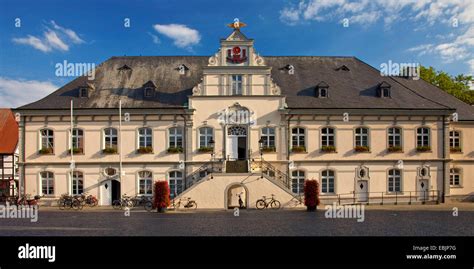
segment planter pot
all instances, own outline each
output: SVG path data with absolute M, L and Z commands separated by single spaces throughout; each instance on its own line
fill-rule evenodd
M 166 213 L 166 208 L 159 208 L 158 207 L 157 212 L 162 213 Z
M 317 206 L 307 206 L 307 211 L 312 212 L 316 211 L 317 210 Z

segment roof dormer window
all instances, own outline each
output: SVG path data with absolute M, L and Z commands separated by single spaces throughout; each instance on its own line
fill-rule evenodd
M 84 88 L 80 88 L 79 91 L 79 97 L 82 98 L 88 98 L 89 96 L 89 89 L 85 87 Z
M 323 81 L 317 85 L 315 91 L 315 97 L 320 98 L 328 98 L 329 93 L 328 92 L 328 88 L 329 88 L 328 84 Z
M 391 98 L 391 85 L 384 81 L 379 85 L 378 92 L 378 96 L 382 98 Z
M 350 69 L 345 65 L 343 65 L 341 66 L 337 68 L 336 67 L 336 71 L 342 70 L 345 71 L 350 71 Z
M 180 75 L 185 75 L 186 73 L 189 69 L 186 65 L 182 64 L 181 64 L 176 68 L 174 69 L 178 71 Z
M 147 98 L 153 98 L 155 95 L 156 86 L 155 85 L 152 81 L 148 81 L 143 85 L 144 93 L 144 97 Z

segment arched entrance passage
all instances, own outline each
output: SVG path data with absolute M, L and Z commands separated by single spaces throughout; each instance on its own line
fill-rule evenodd
M 112 201 L 117 200 L 121 198 L 121 185 L 119 181 L 115 179 L 110 179 L 103 181 L 100 185 L 100 205 L 105 206 L 112 205 Z
M 239 194 L 243 202 L 243 208 L 248 208 L 249 200 L 248 191 L 247 187 L 243 184 L 239 183 L 235 183 L 228 186 L 225 191 L 225 208 L 227 209 L 231 209 L 237 207 L 239 207 Z

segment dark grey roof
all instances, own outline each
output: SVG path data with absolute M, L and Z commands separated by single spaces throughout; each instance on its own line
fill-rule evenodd
M 293 109 L 304 108 L 335 109 L 333 108 L 360 109 L 457 109 L 461 120 L 474 120 L 474 107 L 468 105 L 425 81 L 381 76 L 379 71 L 360 60 L 354 57 L 279 56 L 264 56 L 267 65 L 272 67 L 272 78 L 287 98 L 288 107 Z M 192 88 L 201 81 L 203 67 L 207 66 L 209 56 L 125 56 L 123 57 L 112 57 L 97 67 L 95 81 L 88 81 L 86 77 L 77 78 L 41 100 L 21 107 L 18 109 L 68 109 L 72 98 L 76 108 L 116 108 L 120 97 L 124 108 L 183 108 L 188 96 L 192 95 Z M 328 98 L 314 98 L 314 88 L 323 81 L 329 86 Z M 384 82 L 391 86 L 391 98 L 379 98 L 377 92 L 378 86 Z M 143 85 L 149 81 L 156 85 L 156 95 L 152 98 L 144 98 Z M 80 87 L 86 86 L 91 82 L 94 86 L 90 91 L 89 98 L 80 98 L 77 93 Z M 183 76 L 178 67 L 183 64 L 188 68 Z M 285 67 L 291 65 L 295 68 L 291 76 Z

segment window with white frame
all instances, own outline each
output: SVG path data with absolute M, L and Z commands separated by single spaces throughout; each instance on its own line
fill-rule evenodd
M 335 174 L 333 170 L 323 170 L 321 174 L 321 192 L 324 193 L 334 193 L 335 191 L 335 187 L 334 189 L 335 183 Z
M 303 192 L 304 190 L 305 172 L 300 170 L 294 170 L 296 171 L 292 171 L 292 192 L 298 194 Z
M 82 129 L 74 128 L 72 131 L 72 148 L 73 150 L 76 149 L 80 151 L 83 151 L 84 145 L 84 132 Z
M 417 128 L 417 147 L 429 147 L 430 145 L 430 129 L 425 127 L 419 127 L 421 128 Z
M 43 129 L 40 131 L 41 139 L 41 149 L 51 149 L 51 151 L 54 147 L 54 131 L 50 129 Z
M 152 195 L 152 172 L 150 171 L 141 171 L 138 173 L 139 177 L 139 189 L 138 194 L 141 195 Z
M 104 148 L 110 148 L 117 149 L 118 141 L 117 129 L 113 128 L 108 128 L 104 129 Z
M 369 132 L 368 128 L 360 127 L 355 129 L 355 146 L 366 147 L 370 146 L 369 145 Z
M 461 173 L 460 169 L 455 168 L 451 168 L 450 171 L 450 186 L 457 187 L 461 186 Z
M 395 127 L 388 128 L 388 132 L 387 130 L 388 136 L 388 147 L 401 147 L 402 143 L 402 139 L 401 132 L 402 134 L 401 128 L 396 127 Z
M 450 131 L 449 136 L 449 141 L 451 150 L 456 149 L 460 149 L 461 145 L 460 140 L 460 132 L 458 131 Z
M 75 195 L 79 195 L 83 193 L 84 191 L 84 178 L 83 173 L 78 171 L 74 171 L 73 173 L 72 182 L 72 194 Z
M 300 127 L 296 127 L 292 129 L 292 133 L 291 138 L 292 136 L 292 146 L 295 147 L 305 147 L 305 129 Z
M 388 173 L 388 192 L 401 192 L 401 179 L 402 181 L 401 174 L 401 170 L 397 169 L 390 169 Z
M 170 194 L 171 198 L 173 198 L 180 194 L 183 190 L 183 173 L 180 171 L 171 171 L 173 172 L 169 172 L 169 180 Z
M 271 127 L 265 127 L 261 129 L 261 136 L 263 143 L 263 147 L 266 148 L 275 148 L 275 128 Z
M 41 189 L 43 194 L 46 195 L 54 195 L 54 174 L 51 172 L 46 171 L 40 173 L 41 181 Z
M 199 147 L 202 148 L 206 148 L 211 146 L 209 143 L 209 141 L 213 140 L 213 129 L 210 127 L 201 127 L 199 130 Z
M 138 130 L 139 148 L 143 148 L 152 147 L 152 129 L 147 127 L 142 127 L 144 128 L 139 128 Z
M 321 129 L 321 146 L 335 146 L 335 132 L 334 128 L 326 127 Z
M 172 148 L 182 148 L 183 146 L 183 134 L 182 129 L 177 127 L 174 127 L 169 129 L 169 147 Z
M 231 83 L 232 90 L 232 95 L 241 95 L 243 94 L 242 83 L 242 75 L 232 75 L 232 85 Z

